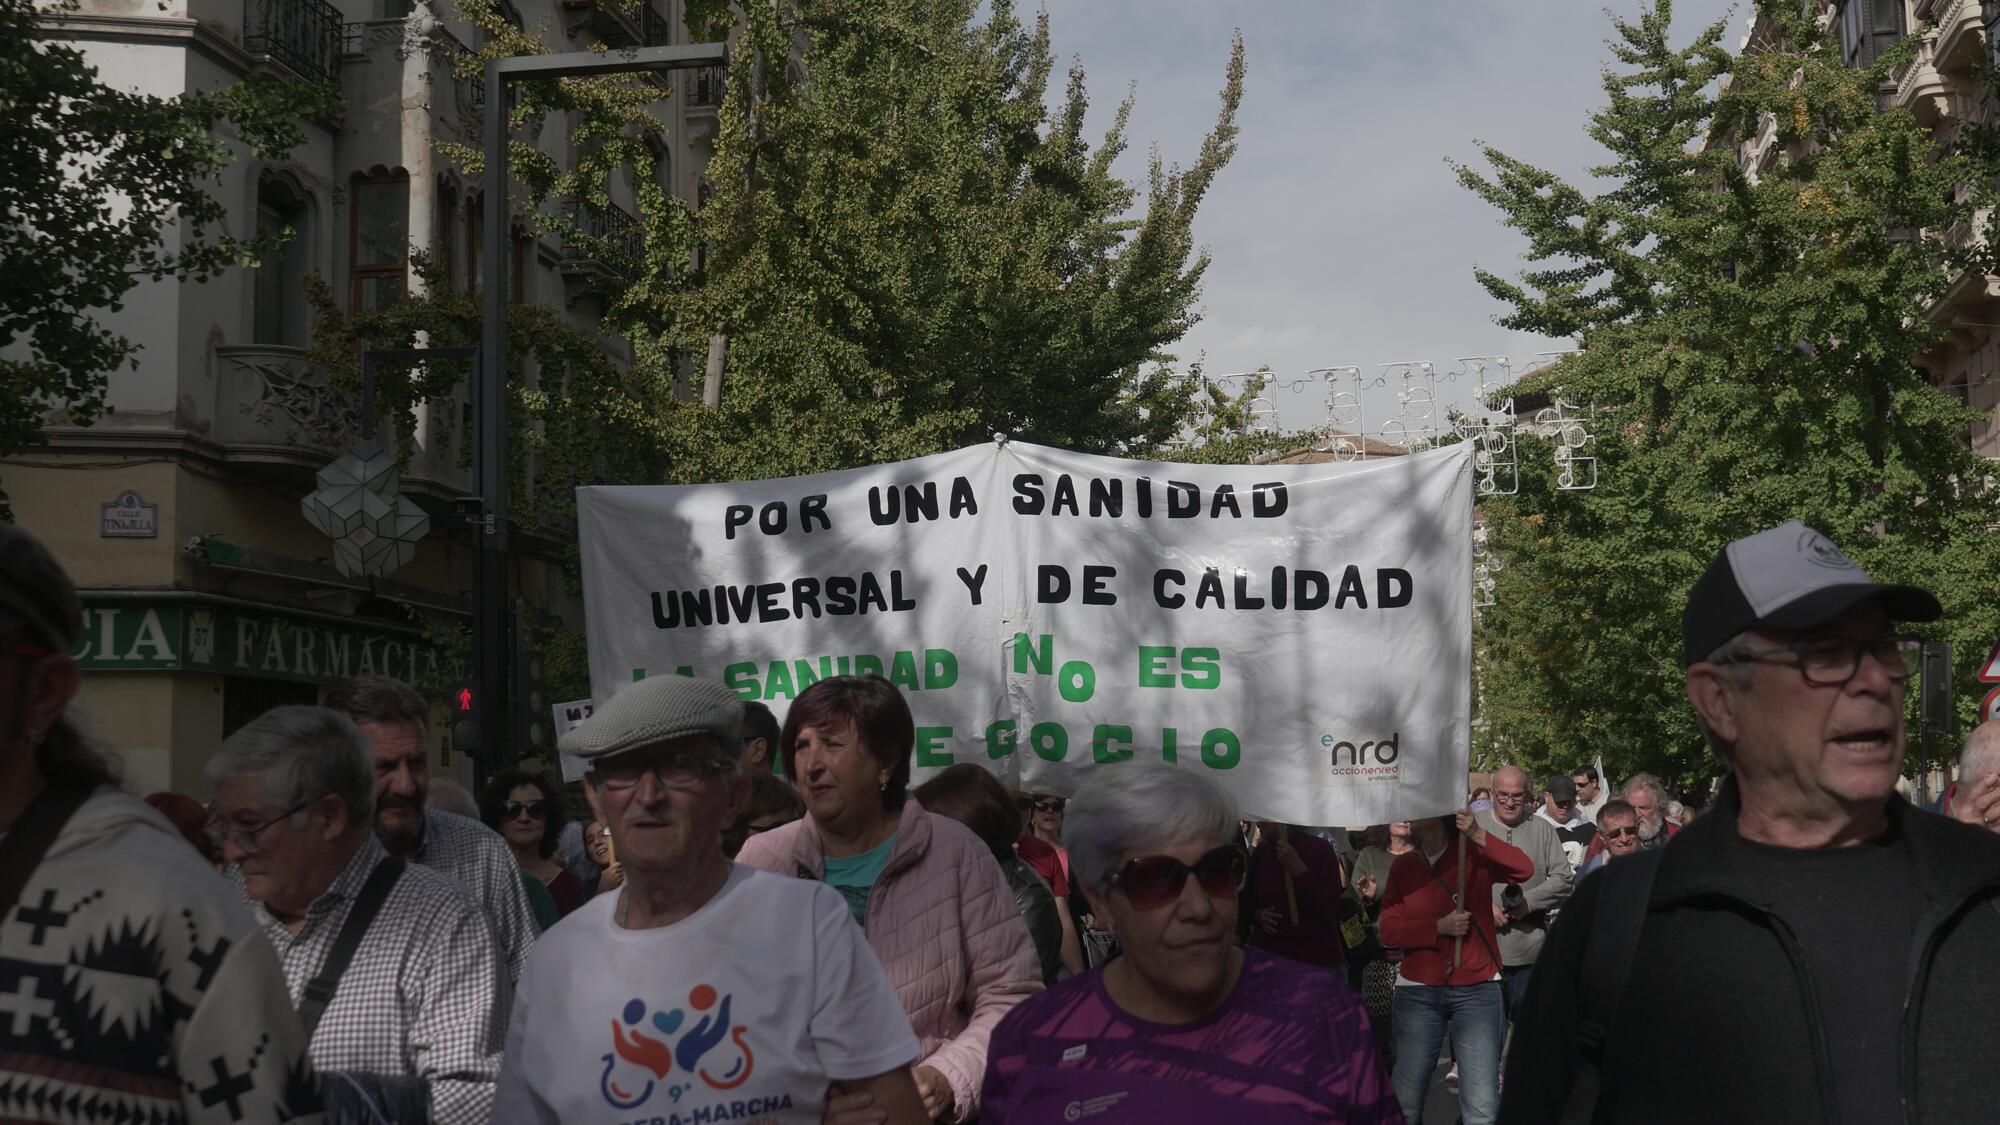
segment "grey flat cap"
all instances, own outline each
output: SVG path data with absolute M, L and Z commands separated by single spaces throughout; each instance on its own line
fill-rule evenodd
M 688 736 L 711 733 L 720 741 L 723 756 L 733 761 L 740 757 L 743 708 L 736 694 L 720 682 L 675 675 L 652 676 L 625 688 L 594 710 L 592 716 L 560 739 L 559 750 L 577 758 L 590 760 Z

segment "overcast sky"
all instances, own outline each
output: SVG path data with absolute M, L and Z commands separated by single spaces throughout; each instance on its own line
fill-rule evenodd
M 1200 305 L 1204 319 L 1177 348 L 1184 364 L 1204 354 L 1211 375 L 1270 365 L 1281 380 L 1295 381 L 1314 368 L 1430 359 L 1442 376 L 1464 355 L 1507 355 L 1519 369 L 1562 342 L 1505 330 L 1493 322 L 1500 309 L 1471 276 L 1473 264 L 1510 274 L 1520 269 L 1522 243 L 1490 207 L 1455 184 L 1446 158 L 1475 163 L 1477 140 L 1575 179 L 1603 154 L 1584 132 L 1589 114 L 1604 103 L 1599 72 L 1609 60 L 1610 19 L 1598 5 L 1575 0 L 1468 0 L 1447 4 L 1386 0 L 1046 0 L 1057 56 L 1082 61 L 1092 101 L 1091 134 L 1100 136 L 1129 85 L 1137 95 L 1121 175 L 1143 187 L 1149 148 L 1185 166 L 1215 118 L 1232 32 L 1241 28 L 1248 58 L 1238 151 L 1197 213 L 1196 237 L 1213 255 Z M 1675 39 L 1683 44 L 1701 27 L 1728 14 L 1724 45 L 1735 50 L 1750 6 L 1725 0 L 1683 0 L 1675 6 Z M 1270 392 L 1288 429 L 1324 423 L 1326 386 Z M 1370 430 L 1395 414 L 1391 388 L 1367 398 Z M 1473 388 L 1439 380 L 1440 400 L 1466 400 Z M 1613 11 L 1634 16 L 1641 0 L 1610 0 Z

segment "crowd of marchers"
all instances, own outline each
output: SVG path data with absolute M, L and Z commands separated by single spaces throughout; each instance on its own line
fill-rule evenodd
M 208 795 L 127 795 L 75 709 L 80 602 L 68 576 L 28 533 L 0 524 L 0 1117 L 22 1122 L 659 1123 L 1419 1122 L 1441 1081 L 1467 1124 L 1684 1121 L 1689 1077 L 1699 1076 L 1705 1121 L 1964 1122 L 1991 1116 L 1981 1051 L 2000 992 L 2000 723 L 1979 727 L 1964 745 L 1956 781 L 1930 810 L 1901 797 L 1904 697 L 1918 647 L 1898 626 L 1940 616 L 1930 593 L 1874 581 L 1821 535 L 1795 522 L 1731 542 L 1686 595 L 1682 651 L 1688 701 L 1725 776 L 1698 814 L 1642 773 L 1611 792 L 1595 765 L 1539 780 L 1505 765 L 1455 813 L 1348 833 L 1251 819 L 1204 773 L 1139 763 L 1094 769 L 1069 797 L 1011 792 L 983 766 L 962 763 L 911 785 L 915 724 L 902 692 L 881 677 L 833 676 L 801 691 L 782 721 L 719 683 L 674 675 L 630 684 L 565 737 L 591 817 L 568 818 L 563 787 L 538 771 L 503 771 L 473 793 L 427 774 L 427 704 L 412 686 L 376 676 L 338 684 L 320 706 L 280 706 L 230 734 L 207 762 Z

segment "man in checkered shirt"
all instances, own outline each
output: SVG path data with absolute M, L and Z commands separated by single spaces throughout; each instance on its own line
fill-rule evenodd
M 501 948 L 510 986 L 516 983 L 539 930 L 523 886 L 519 865 L 502 838 L 480 821 L 426 806 L 428 787 L 428 704 L 410 684 L 384 676 L 364 675 L 344 681 L 329 692 L 324 706 L 344 712 L 358 726 L 373 757 L 375 837 L 389 853 L 447 874 L 464 886 L 481 906 Z
M 319 1070 L 417 1077 L 427 1083 L 432 1117 L 441 1125 L 483 1125 L 489 1118 L 511 992 L 492 933 L 477 905 L 456 880 L 420 865 L 406 865 L 358 947 L 311 1037 L 309 1055 Z M 328 708 L 289 706 L 270 710 L 227 739 L 205 770 L 215 785 L 215 815 L 230 831 L 225 849 L 261 927 L 277 950 L 294 1005 L 320 972 L 359 891 L 377 866 L 389 858 L 373 833 L 373 771 L 362 735 L 346 715 Z

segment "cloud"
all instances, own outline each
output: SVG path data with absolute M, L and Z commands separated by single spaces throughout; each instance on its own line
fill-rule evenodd
M 1184 363 L 1204 353 L 1211 372 L 1245 371 L 1267 363 L 1285 380 L 1322 367 L 1430 359 L 1449 372 L 1462 355 L 1508 355 L 1521 365 L 1563 342 L 1505 330 L 1492 322 L 1501 309 L 1471 276 L 1475 263 L 1505 274 L 1520 269 L 1523 243 L 1487 205 L 1455 184 L 1446 159 L 1478 164 L 1478 141 L 1576 180 L 1604 154 L 1584 132 L 1590 114 L 1604 102 L 1599 73 L 1610 60 L 1611 19 L 1601 10 L 1569 0 L 1475 0 L 1451 5 L 1365 0 L 1266 0 L 1242 4 L 1165 0 L 1047 0 L 1054 48 L 1062 58 L 1078 56 L 1088 76 L 1093 128 L 1101 131 L 1129 85 L 1137 85 L 1129 149 L 1117 168 L 1127 179 L 1143 181 L 1147 153 L 1156 145 L 1168 162 L 1189 163 L 1214 119 L 1233 30 L 1246 39 L 1247 73 L 1237 156 L 1216 180 L 1197 217 L 1196 237 L 1213 255 L 1200 306 L 1203 319 L 1176 348 Z M 1732 23 L 1723 43 L 1734 50 L 1744 17 L 1727 0 L 1684 0 L 1676 6 L 1675 41 L 1728 14 Z M 1286 426 L 1322 423 L 1324 385 L 1274 394 Z M 1371 427 L 1395 415 L 1386 389 L 1368 398 Z M 1468 401 L 1470 383 L 1439 387 L 1440 399 Z M 1640 0 L 1615 0 L 1615 11 L 1633 17 Z

